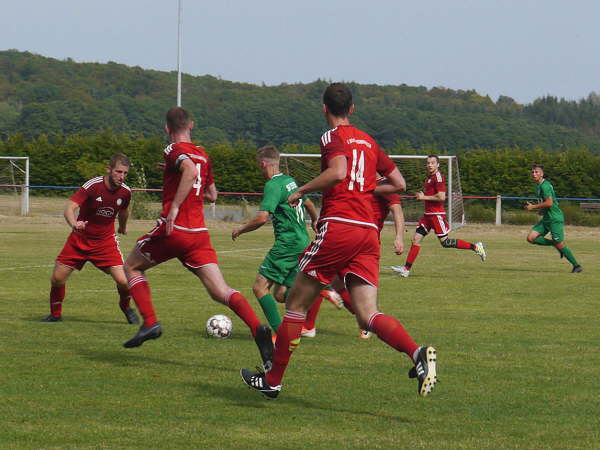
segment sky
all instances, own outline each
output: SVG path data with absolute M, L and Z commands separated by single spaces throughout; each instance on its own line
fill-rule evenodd
M 201 1 L 182 0 L 183 9 L 182 34 L 182 71 L 194 75 L 210 74 L 226 80 L 271 85 L 283 83 L 310 82 L 319 79 L 388 85 L 441 86 L 453 89 L 474 90 L 495 100 L 502 94 L 524 104 L 547 94 L 577 101 L 593 91 L 600 93 L 600 2 L 593 0 L 360 0 L 245 1 L 239 0 Z M 20 0 L 16 2 L 4 2 L 0 14 L 0 50 L 15 49 L 60 59 L 71 58 L 78 62 L 114 62 L 156 70 L 177 70 L 178 0 Z

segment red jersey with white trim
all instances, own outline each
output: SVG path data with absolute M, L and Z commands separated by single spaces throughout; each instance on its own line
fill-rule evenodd
M 90 239 L 103 239 L 115 235 L 114 222 L 120 210 L 125 209 L 129 206 L 131 195 L 131 191 L 129 187 L 124 184 L 114 190 L 109 190 L 104 181 L 104 177 L 100 176 L 89 180 L 80 187 L 70 200 L 79 205 L 79 213 L 76 221 L 87 221 L 85 229 L 77 232 Z
M 383 229 L 385 220 L 390 212 L 390 206 L 397 204 L 401 204 L 401 199 L 399 194 L 387 194 L 385 195 L 373 195 L 372 203 L 375 223 L 380 231 Z
M 331 188 L 323 191 L 323 203 L 320 215 L 319 221 L 336 221 L 360 226 L 378 228 L 375 224 L 372 203 L 373 191 L 376 186 L 376 172 L 387 177 L 396 167 L 391 158 L 383 152 L 371 136 L 351 125 L 342 125 L 326 132 L 321 138 L 321 171 L 326 170 L 331 159 L 337 156 L 345 156 L 347 161 L 346 178 Z
M 426 196 L 432 196 L 440 192 L 446 192 L 446 187 L 444 178 L 441 172 L 437 171 L 434 174 L 428 175 L 425 179 L 422 191 Z M 425 215 L 436 214 L 446 214 L 444 206 L 445 202 L 437 201 L 429 201 L 425 200 L 424 211 Z
M 164 149 L 165 168 L 163 174 L 163 207 L 161 216 L 166 219 L 181 179 L 180 164 L 185 159 L 190 159 L 197 168 L 198 173 L 195 183 L 185 199 L 180 206 L 178 215 L 175 221 L 174 228 L 193 232 L 206 230 L 203 208 L 205 187 L 214 183 L 214 179 L 210 160 L 204 149 L 192 143 L 172 143 Z

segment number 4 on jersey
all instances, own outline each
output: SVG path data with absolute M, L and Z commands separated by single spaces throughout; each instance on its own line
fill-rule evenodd
M 364 188 L 364 152 L 360 150 L 360 155 L 357 160 L 357 149 L 352 150 L 353 159 L 352 157 L 351 179 L 348 186 L 348 190 L 354 190 L 354 183 L 357 183 L 359 186 L 359 190 L 362 192 Z

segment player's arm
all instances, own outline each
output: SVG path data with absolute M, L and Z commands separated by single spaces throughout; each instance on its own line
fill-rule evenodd
M 258 211 L 254 217 L 250 221 L 234 230 L 232 233 L 232 240 L 234 240 L 241 234 L 253 231 L 259 228 L 264 225 L 267 221 L 269 217 L 269 212 L 265 211 Z
M 544 209 L 552 207 L 553 203 L 553 200 L 551 196 L 549 196 L 542 202 L 537 204 L 533 204 L 529 202 L 527 202 L 524 208 L 529 211 L 534 210 Z
M 316 234 L 317 231 L 316 226 L 318 218 L 318 215 L 316 207 L 310 199 L 306 198 L 303 204 L 308 212 L 311 219 L 311 227 Z
M 77 221 L 76 216 L 76 210 L 81 206 L 72 200 L 68 200 L 64 210 L 64 216 L 67 223 L 72 229 L 72 230 L 77 231 L 85 229 L 88 222 L 86 221 Z
M 347 170 L 347 158 L 343 155 L 336 155 L 328 161 L 328 167 L 315 178 L 308 182 L 288 197 L 288 203 L 292 206 L 297 206 L 298 200 L 308 193 L 325 190 L 331 188 L 345 179 Z
M 378 183 L 373 193 L 377 195 L 382 195 L 395 193 L 405 191 L 406 189 L 406 183 L 404 178 L 398 169 L 399 168 L 394 167 L 394 169 L 387 175 L 385 179 Z
M 213 182 L 210 185 L 205 188 L 204 194 L 204 198 L 210 202 L 212 203 L 216 201 L 218 196 L 218 192 L 217 191 L 216 186 Z
M 125 235 L 127 234 L 127 223 L 129 216 L 129 208 L 125 208 L 120 210 L 117 216 L 118 224 L 118 233 Z
M 417 200 L 426 201 L 433 201 L 444 202 L 446 199 L 446 192 L 442 191 L 430 196 L 426 195 L 421 191 L 420 191 L 416 193 L 416 198 Z
M 179 166 L 179 170 L 181 173 L 181 178 L 176 192 L 170 207 L 170 209 L 166 219 L 166 234 L 170 235 L 174 227 L 174 223 L 176 219 L 181 205 L 191 190 L 198 176 L 198 170 L 192 161 L 188 158 L 182 160 Z
M 391 211 L 395 229 L 395 234 L 394 247 L 396 255 L 401 255 L 404 250 L 404 244 L 403 240 L 405 227 L 405 221 L 403 211 L 401 204 L 394 204 L 390 206 L 390 213 Z

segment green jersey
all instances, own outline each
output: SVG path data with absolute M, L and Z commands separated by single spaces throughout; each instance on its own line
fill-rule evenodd
M 309 239 L 305 224 L 303 202 L 301 198 L 297 207 L 292 207 L 288 204 L 287 199 L 298 187 L 295 180 L 291 177 L 280 172 L 265 183 L 263 198 L 259 208 L 260 211 L 266 211 L 272 214 L 272 220 L 275 236 L 275 247 L 283 247 L 300 252 L 308 245 Z
M 543 208 L 543 221 L 548 222 L 564 222 L 564 218 L 563 214 L 561 210 L 552 185 L 549 181 L 544 179 L 541 183 L 536 185 L 536 190 L 535 194 L 538 198 L 539 202 L 543 202 L 546 198 L 551 197 L 553 202 L 551 208 Z

